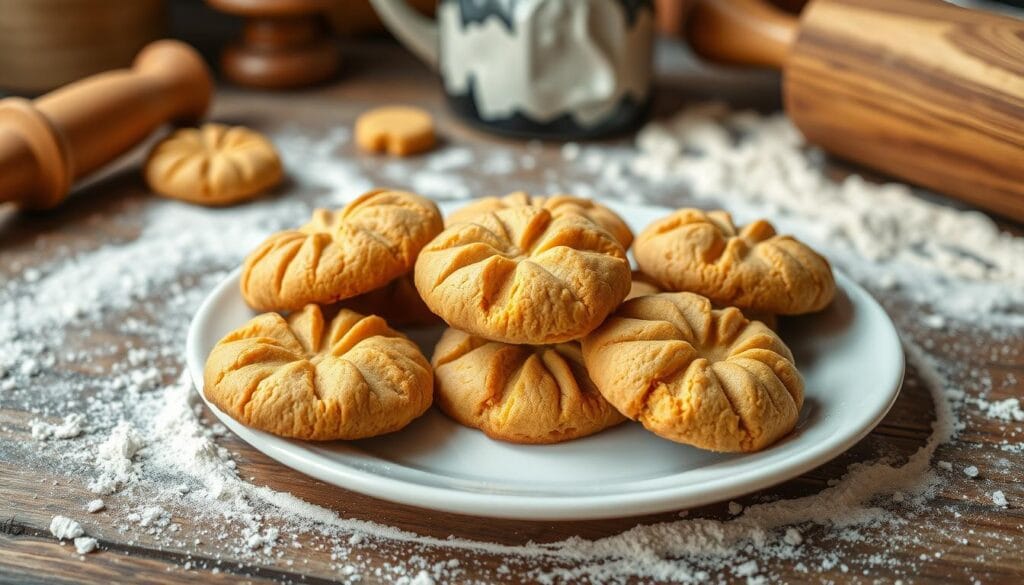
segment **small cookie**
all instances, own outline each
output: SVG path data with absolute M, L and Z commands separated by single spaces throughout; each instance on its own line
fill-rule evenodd
M 435 349 L 432 361 L 435 371 L 435 387 L 437 403 L 446 414 L 463 425 L 479 429 L 492 438 L 516 443 L 535 444 L 558 443 L 590 435 L 622 422 L 626 419 L 602 397 L 587 374 L 578 342 L 542 346 L 514 345 L 491 341 L 449 327 L 442 336 Z
M 642 296 L 646 296 L 663 292 L 661 289 L 651 278 L 639 271 L 633 271 L 631 278 L 631 286 L 630 291 L 624 301 Z
M 150 188 L 161 195 L 207 206 L 225 206 L 249 199 L 264 192 L 279 183 L 283 176 L 281 161 L 272 143 L 261 134 L 244 127 L 231 127 L 220 124 L 206 124 L 199 128 L 187 128 L 179 129 L 158 143 L 151 151 L 144 166 L 144 175 Z
M 586 218 L 576 214 L 554 215 L 542 207 L 522 206 L 480 215 L 471 221 L 452 225 L 424 247 L 416 263 L 415 284 L 426 304 L 451 326 L 488 339 L 510 343 L 546 344 L 563 342 L 579 338 L 595 328 L 617 307 L 630 289 L 630 270 L 623 248 L 613 236 Z
M 379 189 L 364 194 L 336 212 L 320 209 L 316 210 L 310 223 L 296 230 L 288 230 L 272 235 L 245 259 L 241 279 L 241 291 L 247 303 L 256 310 L 296 310 L 310 303 L 328 304 L 369 292 L 410 271 L 421 248 L 442 230 L 441 215 L 433 201 L 412 193 Z
M 406 156 L 432 149 L 436 143 L 433 120 L 429 113 L 419 108 L 404 106 L 387 106 L 370 110 L 360 115 L 355 123 L 355 135 L 357 144 L 363 149 L 372 152 L 384 152 L 397 156 Z
M 389 328 L 383 319 L 342 309 L 329 323 L 318 306 L 309 305 L 285 318 L 275 312 L 259 315 L 218 342 L 207 359 L 204 375 L 204 395 L 220 409 L 245 425 L 284 437 L 312 440 L 360 439 L 397 431 L 424 413 L 431 404 L 433 379 L 431 367 L 416 345 L 399 333 Z
M 793 315 L 818 311 L 826 307 L 835 296 L 835 282 L 829 262 L 809 247 L 790 236 L 778 236 L 769 221 L 758 220 L 738 230 L 730 215 L 723 211 L 706 212 L 696 209 L 681 209 L 647 227 L 637 238 L 633 251 L 641 270 L 655 279 L 665 290 L 694 292 L 706 296 L 717 304 L 762 313 Z
M 737 308 L 714 310 L 709 300 L 693 293 L 664 293 L 628 300 L 602 326 L 582 340 L 585 365 L 602 395 L 622 413 L 663 438 L 711 450 L 726 452 L 748 452 L 763 449 L 790 433 L 795 427 L 803 401 L 804 383 L 784 342 L 762 322 L 747 320 Z
M 385 286 L 341 302 L 341 306 L 363 314 L 380 316 L 396 327 L 424 327 L 440 324 L 444 322 L 427 307 L 416 289 L 410 272 L 393 280 Z
M 493 196 L 480 199 L 457 210 L 446 217 L 446 226 L 470 220 L 477 215 L 511 207 L 532 205 L 546 208 L 555 216 L 567 213 L 576 213 L 586 217 L 608 231 L 621 243 L 624 248 L 628 249 L 633 241 L 633 233 L 623 219 L 607 207 L 589 199 L 563 194 L 547 196 L 532 196 L 525 192 L 519 191 L 500 197 Z

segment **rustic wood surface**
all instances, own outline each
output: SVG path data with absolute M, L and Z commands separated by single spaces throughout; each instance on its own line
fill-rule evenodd
M 109 515 L 82 515 L 82 506 L 93 497 L 82 478 L 66 477 L 56 463 L 45 465 L 14 459 L 0 462 L 0 583 L 161 582 L 327 582 L 338 577 L 336 565 L 311 535 L 299 535 L 303 559 L 293 564 L 258 562 L 216 548 L 218 526 L 189 525 L 189 518 L 175 518 L 189 535 L 202 535 L 199 542 L 178 540 L 118 526 Z M 791 560 L 767 560 L 760 569 L 790 582 L 892 582 L 895 578 L 890 566 L 869 563 L 871 553 L 884 553 L 898 561 L 904 582 L 1021 583 L 1024 579 L 1024 563 L 1021 553 L 1024 454 L 999 450 L 1009 424 L 968 414 L 966 430 L 957 442 L 941 446 L 935 458 L 951 462 L 956 469 L 975 464 L 988 480 L 984 485 L 959 476 L 942 483 L 928 511 L 917 513 L 900 529 L 917 537 L 890 545 L 884 537 L 849 543 L 813 528 L 805 531 L 806 547 L 835 552 L 840 561 L 832 568 L 800 573 Z M 384 101 L 416 102 L 436 113 L 443 136 L 464 145 L 502 144 L 519 149 L 527 146 L 486 136 L 458 124 L 445 112 L 436 80 L 402 51 L 389 45 L 363 44 L 344 48 L 349 58 L 339 82 L 293 94 L 253 93 L 224 88 L 217 94 L 214 117 L 225 121 L 243 121 L 257 128 L 287 125 L 312 130 L 335 124 L 350 124 L 358 112 Z M 242 476 L 354 518 L 374 521 L 441 538 L 453 536 L 513 544 L 556 541 L 574 535 L 591 538 L 613 535 L 636 525 L 675 520 L 676 514 L 587 522 L 520 522 L 464 517 L 393 504 L 330 486 L 279 465 L 231 435 L 221 441 L 234 454 Z M 136 154 L 71 198 L 61 209 L 47 215 L 23 215 L 0 207 L 0 275 L 13 263 L 29 266 L 45 263 L 60 245 L 94 246 L 132 234 L 91 228 L 89 217 L 145 204 L 148 196 L 138 174 Z M 878 428 L 844 455 L 794 480 L 738 500 L 745 504 L 776 498 L 814 494 L 857 462 L 874 460 L 883 453 L 898 462 L 924 444 L 935 416 L 932 398 L 915 371 L 911 370 L 896 405 Z M 967 334 L 923 329 L 911 308 L 882 299 L 902 330 L 934 342 L 934 352 L 966 364 L 956 382 L 969 393 L 977 393 L 985 376 L 1003 382 L 993 399 L 1024 394 L 1024 338 L 990 338 L 981 329 Z M 725 96 L 737 105 L 778 106 L 778 79 L 763 75 L 731 75 L 661 65 L 655 115 L 672 112 L 686 101 Z M 56 544 L 46 527 L 57 513 L 72 513 L 103 548 L 82 561 L 65 545 Z M 30 444 L 33 413 L 12 409 L 0 400 L 0 441 Z M 488 574 L 504 559 L 458 551 L 415 552 L 434 560 L 459 559 L 467 581 Z M 372 566 L 407 553 L 400 543 L 359 549 Z M 689 511 L 691 516 L 723 519 L 730 517 L 724 503 Z M 1005 510 L 993 509 L 987 492 L 1000 488 L 1014 505 Z M 522 581 L 528 565 L 509 564 L 508 582 Z M 557 146 L 544 146 L 540 158 L 560 159 Z M 388 581 L 385 576 L 365 575 L 364 582 Z M 117 508 L 119 499 L 112 495 L 107 505 Z M 505 184 L 494 186 L 495 192 L 512 190 Z M 738 580 L 728 573 L 712 577 Z

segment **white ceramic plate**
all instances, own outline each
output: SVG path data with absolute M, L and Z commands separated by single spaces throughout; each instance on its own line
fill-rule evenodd
M 806 401 L 796 431 L 780 443 L 756 454 L 716 454 L 664 440 L 629 422 L 591 437 L 551 446 L 525 446 L 493 441 L 479 431 L 459 426 L 434 409 L 398 433 L 361 441 L 320 443 L 284 439 L 243 426 L 208 403 L 215 415 L 242 439 L 280 463 L 337 486 L 395 502 L 449 512 L 492 517 L 541 520 L 589 519 L 637 515 L 683 509 L 732 498 L 787 480 L 824 463 L 851 447 L 880 422 L 898 395 L 904 368 L 903 352 L 893 324 L 874 298 L 840 272 L 837 276 L 840 293 L 835 303 L 823 313 L 786 321 L 781 334 L 792 349 L 806 381 Z M 209 295 L 192 321 L 187 342 L 187 359 L 190 373 L 201 395 L 204 363 L 216 341 L 254 316 L 239 294 L 239 271 L 235 271 Z M 667 213 L 668 209 L 608 203 L 637 231 Z M 409 332 L 429 356 L 441 329 Z

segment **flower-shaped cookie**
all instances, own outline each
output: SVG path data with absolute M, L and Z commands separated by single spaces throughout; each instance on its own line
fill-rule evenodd
M 310 303 L 326 304 L 359 295 L 381 287 L 412 269 L 420 249 L 443 229 L 441 215 L 434 203 L 418 195 L 402 191 L 374 190 L 359 197 L 339 212 L 317 209 L 311 221 L 300 229 L 280 232 L 271 236 L 246 258 L 241 279 L 241 291 L 247 303 L 256 310 L 296 310 Z
M 163 195 L 195 203 L 214 206 L 229 205 L 255 196 L 279 183 L 283 175 L 281 162 L 273 145 L 263 135 L 243 127 L 231 127 L 219 124 L 207 124 L 199 128 L 185 128 L 178 130 L 158 143 L 150 153 L 145 165 L 145 177 L 152 190 Z
M 578 342 L 542 346 L 514 345 L 486 340 L 449 327 L 437 344 L 432 360 L 435 371 L 437 402 L 444 412 L 461 424 L 481 430 L 492 438 L 519 443 L 537 444 L 562 442 L 589 435 L 624 421 L 624 417 L 601 396 L 586 372 Z
M 388 327 L 383 319 L 343 310 L 328 323 L 317 305 L 310 305 L 286 318 L 276 313 L 261 314 L 226 336 L 215 346 L 207 360 L 204 375 L 206 397 L 220 409 L 245 425 L 285 437 L 314 440 L 359 439 L 397 431 L 425 412 L 432 402 L 433 375 L 430 365 L 414 343 Z
M 664 293 L 626 301 L 604 324 L 581 342 L 588 372 L 605 398 L 627 417 L 641 422 L 647 429 L 664 438 L 716 451 L 733 452 L 757 451 L 771 445 L 794 429 L 803 401 L 803 381 L 794 364 L 792 354 L 780 338 L 763 323 L 746 319 L 738 309 L 713 310 L 710 300 L 692 293 Z
M 681 209 L 649 226 L 635 239 L 634 254 L 641 270 L 655 279 L 667 290 L 699 293 L 724 306 L 733 306 L 760 313 L 791 315 L 819 311 L 830 303 L 835 293 L 835 280 L 828 262 L 809 247 L 790 236 L 779 236 L 768 221 L 758 220 L 738 230 L 730 215 L 723 211 L 706 212 L 695 209 Z
M 506 208 L 524 206 L 535 206 L 547 208 L 555 216 L 568 213 L 583 215 L 609 232 L 628 250 L 633 240 L 632 231 L 620 216 L 607 207 L 589 199 L 563 194 L 548 196 L 532 196 L 525 192 L 519 191 L 501 197 L 491 196 L 480 199 L 446 216 L 446 225 L 472 220 L 476 216 Z
M 630 271 L 624 250 L 615 238 L 586 218 L 575 214 L 554 215 L 543 207 L 523 206 L 480 215 L 467 222 L 454 224 L 423 248 L 415 267 L 415 285 L 429 308 L 453 327 L 496 341 L 535 344 L 559 343 L 579 338 L 595 328 L 618 306 L 630 289 Z

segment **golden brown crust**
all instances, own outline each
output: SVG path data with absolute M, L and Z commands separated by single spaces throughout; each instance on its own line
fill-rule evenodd
M 738 309 L 713 310 L 710 300 L 692 293 L 664 293 L 634 299 L 623 304 L 615 314 L 582 342 L 584 359 L 591 377 L 605 398 L 626 416 L 639 422 L 661 437 L 715 451 L 736 452 L 756 451 L 771 445 L 794 429 L 803 401 L 803 382 L 788 348 L 777 335 L 760 322 L 747 320 Z
M 279 183 L 283 176 L 282 164 L 273 144 L 263 135 L 244 127 L 233 127 L 210 123 L 198 128 L 181 128 L 156 144 L 149 154 L 144 167 L 146 181 L 152 190 L 165 196 L 208 206 L 225 206 L 249 199 L 264 192 Z
M 423 327 L 437 325 L 443 323 L 440 317 L 431 312 L 422 299 L 416 289 L 410 272 L 393 280 L 385 286 L 341 302 L 341 306 L 362 314 L 382 316 L 389 324 L 398 327 Z
M 419 108 L 404 106 L 385 106 L 366 111 L 357 118 L 355 126 L 355 136 L 357 144 L 363 149 L 372 152 L 384 152 L 397 156 L 406 156 L 432 149 L 436 142 L 433 121 L 429 113 Z
M 559 194 L 548 196 L 532 196 L 525 192 L 519 191 L 501 197 L 493 196 L 483 198 L 473 202 L 446 216 L 446 226 L 470 220 L 479 215 L 511 207 L 528 206 L 544 207 L 556 216 L 567 213 L 574 213 L 582 215 L 608 231 L 616 238 L 625 249 L 629 248 L 633 240 L 632 232 L 624 220 L 609 208 L 592 200 L 565 194 Z
M 630 272 L 623 248 L 609 233 L 584 217 L 574 214 L 554 216 L 544 208 L 523 206 L 480 215 L 471 221 L 452 225 L 425 247 L 416 263 L 415 278 L 416 287 L 430 309 L 454 327 L 485 338 L 508 343 L 549 344 L 577 339 L 597 327 L 629 292 Z
M 377 289 L 411 270 L 421 248 L 441 231 L 443 224 L 437 206 L 428 199 L 412 193 L 379 189 L 364 194 L 338 212 L 319 209 L 315 211 L 311 222 L 296 230 L 283 231 L 273 235 L 248 256 L 243 266 L 241 289 L 246 302 L 256 310 L 296 310 L 310 303 L 328 304 Z
M 444 412 L 461 424 L 481 430 L 493 439 L 530 444 L 558 443 L 590 435 L 622 422 L 626 419 L 601 396 L 587 374 L 578 342 L 541 346 L 515 345 L 490 341 L 450 328 L 442 336 L 434 351 L 433 360 L 437 403 Z
M 634 253 L 641 270 L 656 279 L 665 290 L 694 292 L 708 297 L 717 304 L 763 313 L 793 315 L 821 310 L 830 303 L 835 293 L 835 281 L 828 261 L 791 236 L 779 236 L 768 221 L 758 220 L 738 230 L 730 215 L 723 211 L 706 212 L 695 209 L 681 209 L 647 227 L 636 239 Z
M 328 323 L 317 305 L 310 305 L 286 319 L 277 313 L 264 313 L 219 341 L 208 358 L 204 374 L 204 392 L 207 398 L 220 409 L 245 425 L 285 437 L 313 440 L 357 439 L 396 431 L 425 412 L 432 402 L 432 369 L 415 344 L 393 330 L 380 317 L 366 317 L 344 309 Z

